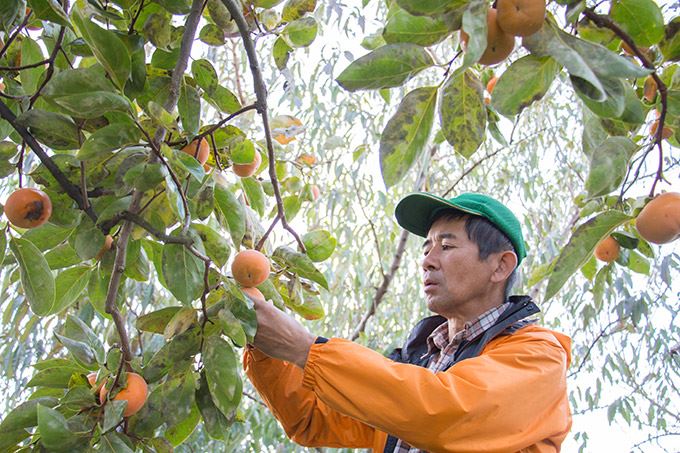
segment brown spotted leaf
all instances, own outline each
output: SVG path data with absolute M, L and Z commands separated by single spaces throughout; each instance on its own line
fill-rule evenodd
M 468 69 L 463 73 L 455 74 L 446 82 L 441 91 L 439 113 L 442 131 L 448 143 L 452 145 L 456 152 L 467 158 L 473 154 L 484 140 L 487 118 L 482 96 L 482 86 L 479 79 Z
M 432 127 L 437 91 L 437 87 L 422 87 L 409 92 L 402 100 L 397 111 L 387 124 L 381 136 L 380 145 L 380 160 L 382 176 L 387 187 L 394 185 L 402 179 L 421 154 L 424 149 Z

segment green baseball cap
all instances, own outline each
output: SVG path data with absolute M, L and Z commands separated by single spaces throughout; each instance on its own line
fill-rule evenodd
M 487 219 L 508 237 L 518 257 L 518 265 L 526 255 L 526 249 L 519 220 L 515 216 L 506 206 L 497 200 L 487 195 L 478 193 L 463 193 L 453 198 L 447 199 L 425 192 L 420 192 L 407 195 L 396 206 L 395 215 L 398 222 L 403 228 L 421 237 L 427 237 L 428 232 L 435 217 L 440 211 L 447 209 L 455 209 L 473 215 L 481 216 Z

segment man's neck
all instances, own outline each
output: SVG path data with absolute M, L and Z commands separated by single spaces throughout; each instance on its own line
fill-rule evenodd
M 457 313 L 447 317 L 448 323 L 448 330 L 450 340 L 456 334 L 465 328 L 465 324 L 475 320 L 488 311 L 499 306 L 506 301 L 502 299 L 498 299 L 494 302 L 489 302 L 481 304 L 476 304 L 472 305 L 474 308 L 470 310 Z

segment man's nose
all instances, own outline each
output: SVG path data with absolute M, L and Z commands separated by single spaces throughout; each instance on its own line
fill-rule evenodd
M 427 252 L 424 256 L 421 263 L 423 270 L 429 270 L 436 269 L 438 260 L 437 259 L 437 254 L 434 248 Z

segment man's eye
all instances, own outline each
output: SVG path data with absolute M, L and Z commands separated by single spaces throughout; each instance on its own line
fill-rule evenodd
M 446 244 L 442 244 L 442 250 L 446 250 L 454 248 L 454 246 Z

